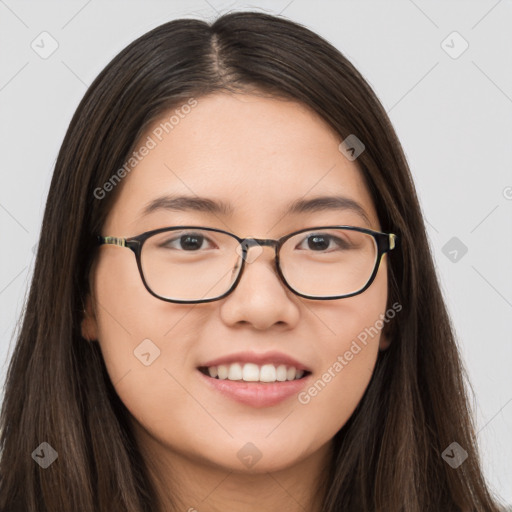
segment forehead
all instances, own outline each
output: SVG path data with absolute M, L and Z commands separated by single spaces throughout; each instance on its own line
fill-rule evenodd
M 372 201 L 356 163 L 347 159 L 338 149 L 341 139 L 321 118 L 301 103 L 246 94 L 217 93 L 197 99 L 197 104 L 192 108 L 171 110 L 151 126 L 135 147 L 135 151 L 144 145 L 151 147 L 122 181 L 118 196 L 107 221 L 125 229 L 143 227 L 151 229 L 143 214 L 149 204 L 162 195 L 208 197 L 231 206 L 229 215 L 234 219 L 250 223 L 256 229 L 268 229 L 284 212 L 284 208 L 297 201 L 322 196 L 341 195 L 361 204 L 373 224 L 378 224 Z

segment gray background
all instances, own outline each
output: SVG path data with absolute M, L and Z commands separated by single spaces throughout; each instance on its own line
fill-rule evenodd
M 474 411 L 485 472 L 494 490 L 512 504 L 512 350 L 510 321 L 512 310 L 512 43 L 512 4 L 507 0 L 464 1 L 309 1 L 300 0 L 250 3 L 213 1 L 74 1 L 60 2 L 0 0 L 0 235 L 3 243 L 0 259 L 0 378 L 3 383 L 12 345 L 12 332 L 22 307 L 34 262 L 33 248 L 37 242 L 46 196 L 58 150 L 71 116 L 89 84 L 113 56 L 136 37 L 162 23 L 178 17 L 198 17 L 209 21 L 227 10 L 255 9 L 284 15 L 303 24 L 325 37 L 349 58 L 371 84 L 389 114 L 406 153 L 428 225 L 428 233 L 447 302 L 459 337 L 461 352 L 475 392 Z M 48 52 L 52 37 L 60 45 L 46 60 L 31 48 L 32 42 Z M 466 40 L 469 47 L 460 56 Z M 39 36 L 44 30 L 52 36 Z

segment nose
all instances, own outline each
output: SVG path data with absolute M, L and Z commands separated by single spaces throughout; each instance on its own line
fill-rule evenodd
M 267 329 L 275 324 L 285 325 L 290 328 L 296 325 L 299 319 L 298 297 L 285 286 L 277 272 L 275 261 L 275 251 L 273 243 L 260 244 L 253 241 L 247 241 L 246 261 L 238 284 L 231 294 L 221 300 L 221 317 L 224 322 L 232 326 L 241 323 L 250 324 L 258 330 Z

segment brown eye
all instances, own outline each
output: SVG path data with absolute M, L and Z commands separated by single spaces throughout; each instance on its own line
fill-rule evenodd
M 312 234 L 305 238 L 305 240 L 299 246 L 299 248 L 303 248 L 304 242 L 307 242 L 307 249 L 317 252 L 325 251 L 329 249 L 335 250 L 336 249 L 346 249 L 350 248 L 350 244 L 346 241 L 338 237 L 332 235 L 324 234 Z
M 212 246 L 212 242 L 208 238 L 203 235 L 195 233 L 187 233 L 181 235 L 177 237 L 172 238 L 165 242 L 159 245 L 160 247 L 172 249 L 180 250 L 188 252 L 193 252 L 198 251 L 202 249 L 209 248 L 208 245 Z

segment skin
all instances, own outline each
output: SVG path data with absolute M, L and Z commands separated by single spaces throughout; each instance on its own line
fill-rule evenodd
M 275 270 L 273 249 L 266 246 L 253 262 L 246 265 L 242 279 L 232 294 L 215 302 L 192 305 L 168 303 L 151 296 L 142 284 L 133 252 L 125 248 L 102 245 L 91 275 L 91 289 L 82 331 L 85 338 L 99 342 L 109 375 L 120 397 L 130 412 L 138 442 L 160 493 L 162 510 L 169 510 L 166 495 L 169 489 L 179 500 L 180 510 L 217 511 L 257 510 L 318 511 L 333 436 L 348 420 L 362 397 L 372 375 L 379 349 L 384 350 L 389 343 L 380 332 L 307 404 L 300 404 L 295 396 L 273 407 L 255 409 L 225 397 L 205 385 L 195 367 L 210 359 L 242 350 L 280 350 L 309 365 L 316 381 L 350 346 L 356 336 L 384 315 L 387 303 L 387 256 L 383 257 L 375 282 L 362 294 L 341 300 L 317 301 L 297 297 L 281 282 Z M 342 139 L 319 117 L 302 104 L 248 94 L 217 93 L 198 99 L 198 104 L 123 180 L 101 234 L 122 237 L 134 236 L 151 229 L 187 223 L 228 230 L 242 237 L 277 238 L 304 227 L 341 224 L 381 229 L 373 204 L 356 161 L 350 161 L 337 149 Z M 163 193 L 197 195 L 230 202 L 235 212 L 230 216 L 160 210 L 140 218 L 143 206 Z M 357 201 L 368 214 L 370 225 L 353 211 L 327 211 L 290 216 L 282 213 L 293 200 L 337 193 Z M 134 355 L 135 348 L 148 338 L 160 349 L 160 356 L 146 367 Z M 242 464 L 236 453 L 249 441 L 263 454 L 251 469 Z

